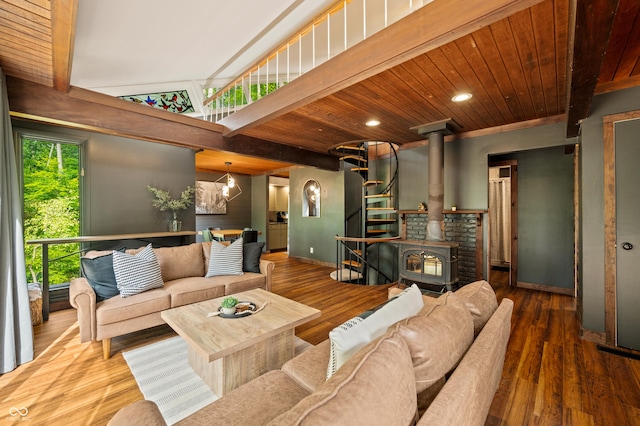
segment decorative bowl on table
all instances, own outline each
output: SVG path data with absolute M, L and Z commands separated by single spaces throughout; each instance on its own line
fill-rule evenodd
M 245 317 L 251 315 L 253 311 L 256 311 L 256 304 L 252 302 L 244 301 L 240 301 L 232 308 L 227 308 L 220 306 L 218 310 L 221 312 L 218 316 L 225 318 L 240 318 Z

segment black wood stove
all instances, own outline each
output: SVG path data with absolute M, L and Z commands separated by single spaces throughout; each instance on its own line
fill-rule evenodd
M 454 290 L 458 282 L 457 272 L 458 250 L 459 244 L 454 242 L 446 242 L 411 240 L 396 241 L 399 247 L 399 269 L 400 283 L 409 286 L 415 284 L 425 292 L 434 292 L 441 293 Z

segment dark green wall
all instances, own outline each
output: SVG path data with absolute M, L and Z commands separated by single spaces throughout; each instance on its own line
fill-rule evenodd
M 516 160 L 518 165 L 518 263 L 517 280 L 521 282 L 573 289 L 574 283 L 574 270 L 573 254 L 574 250 L 573 173 L 573 153 L 565 154 L 565 146 L 553 147 L 519 152 L 512 154 L 491 157 L 491 161 Z
M 458 209 L 475 209 L 484 210 L 488 209 L 488 159 L 490 155 L 521 152 L 539 148 L 559 146 L 575 143 L 576 139 L 566 140 L 564 123 L 554 124 L 472 138 L 462 139 L 445 143 L 445 195 L 444 204 L 446 209 L 455 203 Z M 400 151 L 400 210 L 415 210 L 420 202 L 428 200 L 428 146 L 423 146 Z M 523 241 L 520 235 L 519 242 L 541 256 L 531 255 L 519 257 L 519 268 L 532 272 L 524 275 L 532 281 L 525 280 L 519 273 L 518 280 L 520 281 L 552 286 L 565 286 L 566 279 L 561 279 L 560 284 L 554 279 L 548 279 L 533 272 L 546 267 L 544 261 L 538 259 L 549 256 L 539 247 L 534 235 L 524 236 L 534 241 Z M 560 262 L 565 262 L 573 265 L 573 249 L 558 246 L 553 255 Z M 535 166 L 531 168 L 533 179 L 540 178 L 545 172 L 544 168 L 540 170 L 538 175 Z M 484 220 L 485 226 L 489 222 L 486 214 Z M 571 200 L 571 193 L 566 196 Z M 488 235 L 486 227 L 484 235 Z M 484 248 L 487 242 L 485 237 Z
M 85 131 L 24 122 L 13 122 L 14 129 L 18 132 L 37 132 L 43 135 L 84 140 L 84 159 L 85 175 L 82 182 L 84 199 L 83 213 L 83 235 L 97 235 L 167 231 L 168 227 L 169 213 L 157 211 L 151 204 L 153 195 L 145 188 L 149 185 L 168 190 L 175 196 L 179 196 L 180 192 L 195 182 L 195 160 L 194 151 L 190 149 Z M 182 213 L 181 218 L 183 222 L 182 229 L 192 231 L 195 227 L 195 211 L 193 206 Z
M 289 252 L 290 256 L 312 259 L 319 262 L 330 263 L 336 263 L 336 235 L 343 235 L 345 213 L 344 194 L 344 181 L 343 172 L 334 172 L 306 167 L 291 169 L 290 178 L 289 242 Z M 318 181 L 321 187 L 321 205 L 320 217 L 302 217 L 302 194 L 304 185 L 309 178 Z M 314 247 L 314 253 L 310 253 L 310 247 Z
M 209 214 L 205 215 L 200 214 L 196 216 L 196 229 L 199 230 L 217 227 L 223 229 L 243 229 L 246 227 L 252 227 L 252 180 L 250 176 L 230 172 L 242 190 L 240 195 L 227 203 L 227 210 L 226 214 L 218 215 Z M 220 172 L 196 172 L 196 180 L 209 181 L 215 181 L 225 174 Z M 264 234 L 267 230 L 255 227 Z
M 427 203 L 428 197 L 428 161 L 427 146 L 416 147 L 418 148 L 400 150 L 398 153 L 399 161 L 399 208 L 403 210 L 417 210 L 421 202 Z
M 266 241 L 268 229 L 268 219 L 269 185 L 269 177 L 265 175 L 261 176 L 255 176 L 251 178 L 252 195 L 251 202 L 251 226 L 255 229 L 262 231 L 262 235 L 259 236 L 258 241 Z
M 630 89 L 601 95 L 594 97 L 589 117 L 582 122 L 581 149 L 581 235 L 579 271 L 579 293 L 582 297 L 582 308 L 583 328 L 597 332 L 605 332 L 604 315 L 604 267 L 606 260 L 604 254 L 604 174 L 603 151 L 603 116 L 640 109 L 640 86 Z

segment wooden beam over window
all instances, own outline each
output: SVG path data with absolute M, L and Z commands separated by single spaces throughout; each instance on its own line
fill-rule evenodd
M 221 126 L 206 121 L 152 108 L 84 89 L 72 87 L 67 94 L 48 87 L 13 77 L 7 76 L 7 88 L 11 115 L 15 118 L 112 135 L 168 144 L 195 149 L 208 149 L 224 151 L 300 165 L 312 166 L 327 170 L 338 170 L 338 158 L 328 155 L 256 138 L 240 135 L 232 138 L 224 137 L 221 133 Z

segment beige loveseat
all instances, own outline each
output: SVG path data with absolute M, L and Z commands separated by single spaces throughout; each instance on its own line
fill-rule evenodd
M 271 290 L 272 272 L 275 266 L 273 262 L 260 259 L 259 269 L 260 273 L 246 272 L 241 275 L 226 275 L 204 278 L 209 266 L 211 242 L 204 242 L 182 246 L 153 249 L 161 269 L 163 287 L 150 290 L 124 298 L 116 296 L 97 302 L 96 294 L 86 278 L 73 279 L 70 284 L 70 303 L 77 311 L 81 342 L 94 341 L 102 341 L 104 359 L 109 359 L 111 350 L 111 338 L 133 332 L 164 324 L 159 312 L 163 310 L 256 288 Z M 96 257 L 110 252 L 94 252 L 87 253 L 86 257 Z M 130 254 L 134 254 L 142 249 L 126 250 Z
M 435 299 L 426 298 L 425 305 L 417 315 L 398 322 L 387 329 L 386 333 L 359 350 L 326 381 L 326 375 L 330 349 L 329 340 L 303 352 L 284 365 L 281 370 L 271 371 L 238 388 L 179 422 L 178 425 L 226 425 L 230 424 L 255 425 L 466 425 L 483 425 L 500 380 L 509 336 L 513 302 L 505 298 L 498 307 L 493 289 L 482 280 Z M 120 410 L 110 421 L 109 426 L 134 424 L 157 425 L 165 424 L 157 406 L 152 401 L 139 401 Z

